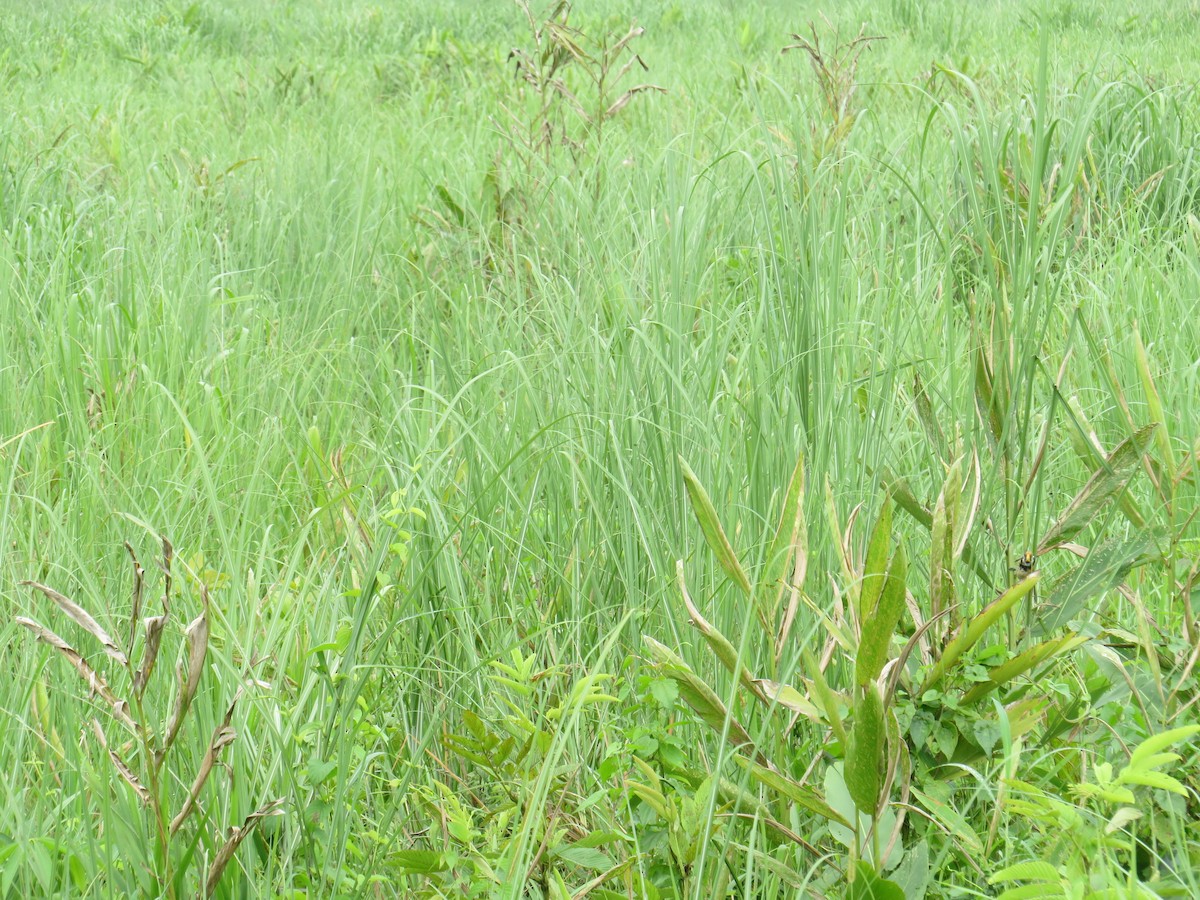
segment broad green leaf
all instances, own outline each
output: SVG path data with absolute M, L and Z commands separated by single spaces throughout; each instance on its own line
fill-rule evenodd
M 855 719 L 851 733 L 845 768 L 845 782 L 858 811 L 870 816 L 874 815 L 880 799 L 885 743 L 885 727 L 883 703 L 878 685 L 872 682 L 865 689 L 855 705 Z
M 924 900 L 931 875 L 928 841 L 921 839 L 908 848 L 901 863 L 892 874 L 892 878 L 901 886 L 907 900 Z
M 941 679 L 966 651 L 975 645 L 987 630 L 1035 587 L 1041 574 L 1034 572 L 1015 584 L 972 619 L 961 625 L 956 636 L 950 642 L 932 668 L 917 695 L 922 695 Z
M 751 585 L 721 525 L 709 495 L 687 463 L 680 457 L 680 463 L 692 508 L 704 535 L 706 541 L 716 556 L 719 563 L 734 582 L 749 597 L 751 593 Z
M 1048 531 L 1039 543 L 1038 555 L 1072 537 L 1085 527 L 1104 506 L 1123 492 L 1140 464 L 1142 455 L 1158 425 L 1154 423 L 1141 429 L 1118 445 L 1096 471 Z
M 856 683 L 863 686 L 878 678 L 887 659 L 892 637 L 899 623 L 905 608 L 907 561 L 903 543 L 897 549 L 886 576 L 885 585 L 871 615 L 863 619 L 862 633 L 856 657 Z
M 606 854 L 595 848 L 574 844 L 555 848 L 552 855 L 563 861 L 579 867 L 596 871 L 606 871 L 614 866 L 613 860 Z
M 1184 796 L 1189 795 L 1186 787 L 1173 777 L 1161 772 L 1150 770 L 1141 770 L 1133 771 L 1127 768 L 1121 772 L 1119 779 L 1120 783 L 1144 786 L 1166 791 Z
M 906 900 L 904 890 L 896 883 L 877 874 L 869 863 L 859 859 L 856 865 L 855 879 L 847 884 L 845 896 L 847 900 Z
M 777 771 L 756 764 L 740 756 L 734 759 L 740 765 L 758 782 L 785 797 L 793 803 L 819 816 L 847 827 L 851 827 L 849 822 L 829 805 L 817 790 L 809 786 L 800 784 Z
M 1168 747 L 1194 736 L 1200 733 L 1200 725 L 1188 725 L 1162 732 L 1151 736 L 1138 745 L 1131 755 L 1129 766 L 1135 768 L 1144 766 L 1147 759 L 1160 753 Z
M 418 874 L 429 874 L 446 870 L 448 866 L 441 852 L 430 850 L 399 850 L 391 853 L 388 857 L 389 863 L 403 871 Z
M 872 531 L 864 563 L 862 580 L 860 588 L 858 609 L 860 622 L 865 622 L 874 614 L 876 605 L 884 587 L 886 567 L 892 532 L 892 505 L 890 497 L 885 497 L 878 519 Z

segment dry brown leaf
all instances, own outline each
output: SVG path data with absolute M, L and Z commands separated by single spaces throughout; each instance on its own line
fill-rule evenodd
M 210 867 L 206 882 L 206 896 L 211 897 L 215 891 L 226 868 L 241 843 L 264 818 L 282 814 L 284 799 L 278 799 L 268 803 L 247 817 L 242 826 L 231 828 L 229 837 L 218 853 Z
M 102 644 L 107 654 L 123 666 L 128 666 L 128 660 L 125 654 L 110 636 L 89 613 L 73 601 L 50 587 L 33 581 L 23 581 L 19 583 L 33 588 L 50 599 L 70 618 Z
M 134 732 L 138 732 L 138 727 L 130 715 L 128 703 L 116 696 L 108 685 L 102 674 L 93 669 L 79 653 L 57 634 L 33 620 L 20 616 L 13 618 L 16 622 L 34 633 L 38 640 L 52 647 L 68 660 L 93 693 L 98 695 L 110 706 L 113 717 Z
M 207 593 L 201 585 L 201 595 L 204 602 L 204 611 L 190 623 L 185 632 L 187 644 L 187 673 L 184 677 L 182 666 L 176 670 L 180 681 L 180 689 L 176 699 L 176 703 L 167 727 L 163 750 L 169 749 L 176 737 L 198 688 L 208 647 L 209 627 L 207 616 Z
M 140 697 L 143 693 L 155 667 L 161 644 L 161 640 L 168 616 L 164 615 L 148 617 L 144 622 L 146 634 L 142 665 L 134 677 L 133 686 L 134 693 Z
M 131 558 L 134 572 L 134 583 L 132 593 L 132 605 L 129 623 L 129 635 L 128 654 L 132 655 L 136 634 L 137 626 L 140 618 L 144 583 L 144 570 L 130 542 L 125 542 L 124 546 Z

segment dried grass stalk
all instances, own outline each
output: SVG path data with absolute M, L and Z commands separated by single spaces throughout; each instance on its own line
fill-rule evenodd
M 144 570 L 131 544 L 127 540 L 124 545 L 132 561 L 134 573 L 134 583 L 132 593 L 132 605 L 129 623 L 129 635 L 128 654 L 132 656 L 134 644 L 136 638 L 137 626 L 140 619 L 144 584 Z
M 223 749 L 236 739 L 236 732 L 231 726 L 231 718 L 238 698 L 236 696 L 228 708 L 223 720 L 215 730 L 184 804 L 170 824 L 170 835 L 174 835 L 184 823 L 193 810 L 196 802 Z

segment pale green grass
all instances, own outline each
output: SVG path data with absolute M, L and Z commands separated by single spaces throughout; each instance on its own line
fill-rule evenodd
M 968 353 L 976 343 L 953 287 L 981 223 L 1021 241 L 984 196 L 968 201 L 972 140 L 1030 128 L 1038 62 L 1038 4 L 880 1 L 837 12 L 835 24 L 887 37 L 865 54 L 859 73 L 862 115 L 836 159 L 815 160 L 806 146 L 820 111 L 806 59 L 777 51 L 818 12 L 811 4 L 577 3 L 585 20 L 637 18 L 647 31 L 638 48 L 666 95 L 639 97 L 613 124 L 599 156 L 574 173 L 564 158 L 530 173 L 506 166 L 501 181 L 543 184 L 512 241 L 491 245 L 479 198 L 503 144 L 495 124 L 513 87 L 507 48 L 525 39 L 517 11 L 506 4 L 19 2 L 0 16 L 0 597 L 0 896 L 126 896 L 144 888 L 146 853 L 135 801 L 83 733 L 93 709 L 70 670 L 10 621 L 19 614 L 65 628 L 18 580 L 45 581 L 116 624 L 129 614 L 125 539 L 148 561 L 161 534 L 212 591 L 216 611 L 212 666 L 186 750 L 197 762 L 230 694 L 256 666 L 234 723 L 239 737 L 204 800 L 212 831 L 278 796 L 288 803 L 271 839 L 246 843 L 222 889 L 228 896 L 406 894 L 420 883 L 386 864 L 391 852 L 417 846 L 432 818 L 415 793 L 436 778 L 467 790 L 469 770 L 444 771 L 443 730 L 460 730 L 463 711 L 497 712 L 489 664 L 513 651 L 634 684 L 641 633 L 656 635 L 708 672 L 673 587 L 678 557 L 718 626 L 736 634 L 748 616 L 705 553 L 677 472 L 681 453 L 708 487 L 739 550 L 758 546 L 800 448 L 808 458 L 814 559 L 833 562 L 820 497 L 827 482 L 843 511 L 876 501 L 887 468 L 928 494 L 943 478 L 911 406 L 912 371 L 922 374 L 947 435 L 977 436 Z M 1099 201 L 1086 232 L 1028 246 L 1026 307 L 1039 323 L 1027 339 L 1052 370 L 1073 349 L 1067 384 L 1110 449 L 1128 432 L 1098 363 L 1069 323 L 1076 309 L 1108 348 L 1137 418 L 1147 420 L 1129 333 L 1134 320 L 1150 350 L 1176 451 L 1192 448 L 1200 399 L 1200 191 L 1194 3 L 1049 3 L 1049 108 L 1065 117 L 1064 142 L 1092 92 L 1112 82 L 1095 121 L 1078 125 Z M 632 724 L 609 706 L 564 724 L 553 757 L 582 769 L 580 792 L 611 786 L 591 770 Z M 1032 540 L 1088 477 L 1061 430 L 1048 451 L 1044 507 L 1014 541 Z M 426 226 L 442 185 L 467 211 L 466 226 L 445 232 Z M 960 858 L 943 849 L 937 896 L 970 896 Z M 1176 634 L 1179 612 L 1149 583 L 1143 601 Z M 515 823 L 526 864 L 537 849 L 541 824 L 535 814 Z M 710 851 L 687 889 L 702 897 L 723 866 Z M 937 64 L 960 70 L 978 83 L 980 104 L 938 75 Z M 742 880 L 764 897 L 787 891 L 756 870 Z M 614 800 L 597 817 L 638 837 Z M 1019 850 L 1004 842 L 980 870 L 998 870 Z M 181 602 L 194 614 L 199 594 L 185 582 Z M 987 772 L 973 801 L 988 816 Z M 1195 485 L 1182 486 L 1180 508 L 1195 509 Z M 796 635 L 812 635 L 818 622 L 806 613 Z

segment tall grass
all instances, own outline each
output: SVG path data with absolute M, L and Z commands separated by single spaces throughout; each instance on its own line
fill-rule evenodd
M 239 688 L 231 743 L 200 797 L 194 842 L 177 857 L 177 892 L 197 893 L 230 825 L 279 797 L 283 814 L 260 822 L 214 890 L 219 896 L 315 895 L 640 896 L 836 896 L 846 848 L 796 810 L 789 823 L 818 851 L 778 843 L 757 813 L 722 792 L 757 788 L 644 658 L 643 634 L 678 652 L 732 709 L 740 695 L 688 623 L 675 578 L 682 558 L 691 595 L 752 670 L 786 681 L 807 677 L 801 649 L 823 650 L 842 558 L 829 510 L 860 555 L 886 492 L 901 483 L 932 512 L 953 460 L 979 458 L 981 539 L 955 582 L 967 617 L 1020 577 L 1016 566 L 1119 443 L 1161 418 L 1147 461 L 1082 534 L 1129 547 L 1148 534 L 1156 563 L 1122 573 L 1070 617 L 1092 641 L 1041 675 L 1062 697 L 1059 727 L 1036 746 L 1004 739 L 953 783 L 933 764 L 902 841 L 909 860 L 925 844 L 928 896 L 985 896 L 964 887 L 1042 853 L 1068 874 L 1087 854 L 1052 844 L 1056 827 L 1006 806 L 1018 780 L 1072 805 L 1099 762 L 1128 763 L 1124 748 L 1191 720 L 1196 692 L 1189 572 L 1195 561 L 1197 355 L 1200 248 L 1191 9 L 1179 3 L 1060 5 L 857 4 L 823 24 L 815 9 L 709 3 L 576 4 L 573 22 L 591 34 L 644 25 L 636 48 L 666 95 L 640 94 L 606 124 L 603 140 L 533 158 L 514 153 L 504 111 L 518 101 L 508 50 L 531 40 L 518 6 L 105 2 L 22 4 L 0 13 L 0 303 L 0 595 L 0 661 L 0 895 L 122 896 L 151 889 L 153 819 L 90 736 L 104 710 L 61 657 L 15 626 L 14 615 L 48 621 L 52 607 L 18 582 L 34 579 L 71 597 L 117 634 L 130 620 L 127 540 L 146 561 L 165 537 L 174 545 L 178 610 L 164 654 L 210 597 L 208 669 L 175 752 L 190 778 Z M 753 611 L 705 546 L 680 475 L 681 456 L 706 488 L 740 559 L 759 572 L 799 453 L 805 458 L 809 593 L 778 661 L 755 639 Z M 1138 801 L 1156 827 L 1136 852 L 1109 848 L 1115 871 L 1151 882 L 1154 867 L 1195 891 L 1195 751 L 1180 743 L 1182 795 Z M 812 19 L 826 40 L 878 33 L 853 72 L 852 116 L 832 123 L 808 60 L 778 51 Z M 815 787 L 842 752 L 813 724 L 775 737 Z M 914 583 L 928 584 L 928 528 L 896 512 Z M 649 767 L 679 812 L 671 824 L 631 787 Z M 1032 619 L 1013 617 L 987 641 L 1014 649 Z M 1004 401 L 980 413 L 980 358 Z M 98 647 L 60 619 L 61 635 L 93 661 Z M 960 808 L 965 831 L 956 835 L 927 803 Z M 759 741 L 773 728 L 766 713 L 749 723 Z M 505 736 L 525 750 L 494 763 Z M 1045 574 L 1074 571 L 1056 555 Z

